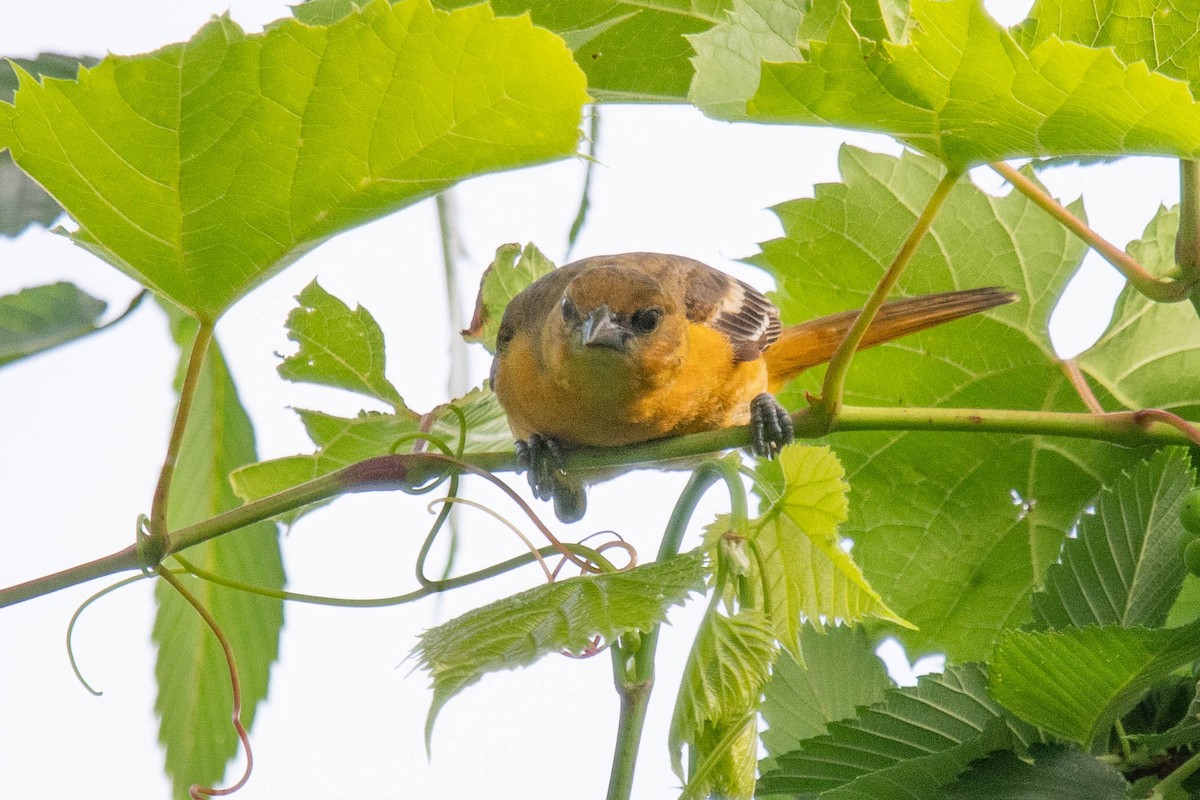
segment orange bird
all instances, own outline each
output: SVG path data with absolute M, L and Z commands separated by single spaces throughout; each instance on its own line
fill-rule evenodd
M 586 508 L 582 482 L 565 474 L 560 466 L 564 446 L 615 446 L 751 423 L 753 452 L 768 459 L 793 438 L 791 419 L 772 394 L 808 368 L 830 359 L 859 312 L 850 311 L 783 328 L 776 307 L 755 288 L 703 263 L 682 256 L 648 253 L 590 257 L 564 266 L 539 279 L 513 298 L 504 312 L 490 377 L 517 443 L 518 469 L 527 470 L 534 494 L 541 499 L 554 499 L 557 516 L 567 523 L 581 518 Z M 993 287 L 916 297 L 884 304 L 863 340 L 863 348 L 1014 301 L 1017 296 Z

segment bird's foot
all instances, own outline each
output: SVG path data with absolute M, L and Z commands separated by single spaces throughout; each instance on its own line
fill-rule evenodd
M 768 393 L 763 393 L 756 396 L 751 402 L 750 406 L 752 442 L 751 447 L 753 453 L 757 456 L 769 459 L 773 459 L 783 447 L 794 440 L 794 426 L 789 413 L 774 396 Z
M 517 472 L 527 472 L 529 484 L 535 497 L 541 500 L 553 500 L 556 515 L 562 522 L 574 522 L 582 518 L 586 510 L 586 494 L 581 481 L 571 478 L 563 469 L 563 448 L 557 440 L 536 433 L 516 442 Z
M 542 500 L 552 499 L 556 477 L 563 473 L 562 463 L 563 459 L 562 448 L 555 439 L 534 433 L 525 440 L 516 441 L 517 469 L 518 473 L 527 471 L 529 484 L 535 497 Z

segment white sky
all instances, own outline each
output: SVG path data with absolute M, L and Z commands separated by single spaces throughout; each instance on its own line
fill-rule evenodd
M 489 600 L 534 585 L 537 575 L 524 571 L 471 590 L 385 611 L 339 610 L 291 604 L 269 696 L 253 732 L 256 773 L 241 798 L 487 796 L 604 796 L 617 711 L 608 655 L 584 662 L 550 656 L 528 670 L 491 675 L 448 704 L 438 721 L 429 762 L 421 739 L 429 700 L 426 676 L 402 663 L 420 630 Z M 136 515 L 148 508 L 173 406 L 170 384 L 175 357 L 161 315 L 147 303 L 133 318 L 105 333 L 0 371 L 0 585 L 10 585 L 129 545 Z M 836 180 L 836 149 L 845 139 L 876 151 L 899 152 L 886 137 L 711 122 L 689 108 L 606 107 L 590 218 L 577 255 L 651 249 L 690 255 L 768 288 L 764 276 L 735 261 L 780 232 L 768 206 L 812 193 L 812 183 Z M 99 584 L 46 597 L 0 611 L 0 774 L 10 797 L 163 797 L 167 792 L 154 715 L 151 587 L 148 582 L 111 595 L 89 610 L 77 630 L 76 650 L 84 673 L 106 694 L 94 699 L 73 679 L 62 642 L 73 609 Z M 240 303 L 217 328 L 266 458 L 312 450 L 289 405 L 353 414 L 359 402 L 339 392 L 284 383 L 275 374 L 276 352 L 290 352 L 282 324 L 297 292 L 315 276 L 337 297 L 366 305 L 380 321 L 390 344 L 389 374 L 413 409 L 425 409 L 447 398 L 445 298 L 433 205 L 425 203 L 332 240 Z M 421 500 L 397 494 L 356 495 L 312 514 L 283 541 L 290 586 L 299 591 L 357 596 L 391 595 L 412 587 L 411 563 L 428 521 Z M 210 2 L 42 0 L 5 9 L 0 54 L 139 52 L 187 37 L 221 6 Z M 570 162 L 475 180 L 456 191 L 465 246 L 462 300 L 472 302 L 479 272 L 500 243 L 532 241 L 560 260 L 583 172 L 582 162 Z M 1084 192 L 1093 225 L 1120 246 L 1139 235 L 1160 202 L 1177 203 L 1176 166 L 1171 160 L 1139 159 L 1104 167 L 1056 170 L 1044 176 L 1056 195 L 1070 200 Z M 0 240 L 0 293 L 66 278 L 120 307 L 136 290 L 129 281 L 61 238 L 35 229 L 16 241 Z M 642 473 L 593 489 L 590 516 L 568 534 L 620 530 L 650 557 L 681 476 Z M 673 797 L 665 742 L 677 681 L 701 606 L 693 602 L 666 628 L 635 790 L 636 797 Z M 1091 258 L 1054 327 L 1060 349 L 1077 352 L 1103 328 L 1120 282 L 1108 267 Z M 466 567 L 515 553 L 517 543 L 477 515 L 467 514 Z M 283 2 L 232 3 L 232 17 L 249 29 L 288 13 Z M 472 353 L 473 382 L 487 374 L 486 354 Z M 1012 21 L 1028 3 L 994 3 Z

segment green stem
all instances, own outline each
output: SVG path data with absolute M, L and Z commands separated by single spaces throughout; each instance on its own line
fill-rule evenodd
M 579 206 L 575 217 L 569 229 L 565 260 L 569 260 L 586 220 L 590 207 L 590 194 L 597 153 L 600 128 L 600 111 L 598 105 L 592 104 L 591 109 L 587 142 L 587 153 L 583 156 L 585 163 L 585 171 Z
M 193 785 L 189 791 L 189 796 L 194 797 L 198 794 L 210 796 L 233 794 L 246 784 L 253 769 L 254 760 L 248 734 L 241 720 L 242 706 L 242 690 L 235 657 L 231 643 L 212 614 L 193 593 L 188 590 L 181 580 L 170 571 L 159 565 L 156 569 L 157 574 L 170 585 L 199 615 L 217 639 L 225 657 L 230 679 L 232 702 L 232 724 L 246 753 L 246 764 L 242 777 L 233 785 L 224 789 L 218 789 Z
M 1167 776 L 1155 786 L 1150 800 L 1171 800 L 1182 792 L 1182 783 L 1200 768 L 1200 753 L 1196 753 Z
M 1180 160 L 1180 182 L 1181 194 L 1179 210 L 1179 228 L 1177 234 L 1175 249 L 1176 260 L 1181 272 L 1181 280 L 1192 287 L 1189 296 L 1198 316 L 1200 316 L 1200 161 L 1190 160 Z
M 196 390 L 198 386 L 206 352 L 213 336 L 214 327 L 212 323 L 201 321 L 198 326 L 189 356 L 185 373 L 179 392 L 179 399 L 166 453 L 154 494 L 150 517 L 149 537 L 143 541 L 143 546 L 152 552 L 146 553 L 146 558 L 157 562 L 170 548 L 167 525 L 167 515 L 170 489 Z
M 539 558 L 552 557 L 561 553 L 555 546 L 546 546 L 533 553 L 525 553 L 494 565 L 459 576 L 447 578 L 404 594 L 378 598 L 346 598 L 294 592 L 256 585 L 229 578 L 195 566 L 177 553 L 173 556 L 187 572 L 208 582 L 249 593 L 280 600 L 325 606 L 363 608 L 389 607 L 403 604 L 436 594 L 487 580 L 534 562 Z M 599 563 L 605 563 L 604 557 L 594 549 L 568 542 L 565 547 L 580 557 Z
M 1114 724 L 1115 731 L 1124 761 L 1129 762 L 1132 757 L 1132 752 L 1129 740 L 1121 720 L 1117 720 Z
M 615 687 L 620 699 L 620 715 L 607 796 L 608 800 L 627 800 L 631 795 L 634 772 L 646 714 L 655 676 L 654 665 L 660 626 L 656 625 L 640 637 L 635 647 L 626 648 L 619 645 L 612 648 Z M 724 476 L 711 461 L 702 465 L 693 473 L 678 500 L 667 525 L 656 559 L 663 560 L 678 553 L 689 521 L 700 499 L 713 483 Z
M 825 377 L 818 406 L 830 420 L 836 418 L 843 401 L 844 386 L 851 362 L 877 313 L 885 302 L 931 226 L 937 214 L 954 185 L 961 176 L 961 171 L 949 170 L 935 188 L 926 205 L 894 259 L 879 281 L 853 324 L 830 361 Z
M 90 562 L 0 590 L 0 608 L 99 578 L 134 569 L 152 568 L 165 557 L 234 530 L 343 494 L 372 491 L 411 490 L 436 478 L 468 467 L 475 472 L 513 470 L 516 458 L 509 452 L 464 453 L 459 467 L 453 459 L 430 453 L 388 455 L 371 458 L 171 533 L 169 549 L 156 559 L 132 546 Z M 831 431 L 950 431 L 1058 436 L 1104 441 L 1125 446 L 1168 445 L 1192 446 L 1197 443 L 1186 431 L 1147 412 L 1132 411 L 1098 414 L 987 409 L 885 408 L 844 406 L 832 426 L 824 414 L 809 407 L 794 414 L 797 438 L 819 438 Z M 744 426 L 610 449 L 583 448 L 568 455 L 563 466 L 570 470 L 663 463 L 750 445 L 749 428 Z
M 1098 440 L 1132 447 L 1150 444 L 1175 444 L 1189 446 L 1199 444 L 1188 431 L 1158 417 L 1155 410 L 1114 412 L 1100 414 L 1024 411 L 996 409 L 886 408 L 846 406 L 832 428 L 837 431 L 898 430 L 915 431 L 1002 433 L 1057 436 Z
M 1175 246 L 1175 259 L 1181 271 L 1182 280 L 1193 287 L 1193 296 L 1200 285 L 1200 161 L 1184 159 L 1180 161 L 1180 190 L 1179 223 Z
M 995 171 L 1011 183 L 1014 187 L 1087 244 L 1124 276 L 1136 290 L 1152 300 L 1165 303 L 1181 301 L 1187 299 L 1189 286 L 1185 282 L 1154 276 L 1128 254 L 1111 244 L 1064 207 L 1034 182 L 1004 162 L 995 162 L 988 165 Z
M 457 256 L 462 250 L 455 223 L 454 201 L 450 189 L 436 195 L 435 201 L 437 212 L 447 295 L 447 302 L 450 330 L 456 332 L 465 328 L 458 286 L 458 267 Z M 450 397 L 460 398 L 469 389 L 466 342 L 460 335 L 452 335 L 450 343 L 450 372 L 448 386 Z
M 0 590 L 0 608 L 15 604 L 100 578 L 128 571 L 142 569 L 142 561 L 139 554 L 139 547 L 135 544 L 103 557 L 16 585 Z

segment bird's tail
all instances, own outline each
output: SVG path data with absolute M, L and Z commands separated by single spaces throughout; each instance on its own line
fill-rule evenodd
M 996 286 L 921 296 L 887 303 L 882 306 L 867 331 L 860 348 L 865 348 L 931 327 L 1015 301 L 1018 296 Z M 858 309 L 820 318 L 785 328 L 778 339 L 764 352 L 768 370 L 770 391 L 777 391 L 808 368 L 829 360 L 858 316 Z

